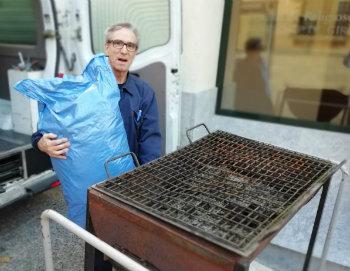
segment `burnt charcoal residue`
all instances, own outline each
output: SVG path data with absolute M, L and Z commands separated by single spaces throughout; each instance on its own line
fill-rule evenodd
M 218 131 L 182 149 L 151 163 L 98 186 L 102 190 L 166 221 L 182 227 L 220 245 L 222 243 L 240 251 L 245 251 L 256 237 L 268 231 L 270 226 L 276 222 L 280 215 L 299 201 L 301 197 L 314 183 L 324 179 L 331 174 L 332 164 L 327 161 L 293 152 L 223 132 Z

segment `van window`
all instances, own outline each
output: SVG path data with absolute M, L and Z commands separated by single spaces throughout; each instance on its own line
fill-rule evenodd
M 237 117 L 248 118 L 337 131 L 350 132 L 350 0 L 297 0 L 293 1 L 275 0 L 226 0 L 221 44 L 220 59 L 217 81 L 219 89 L 217 108 L 218 113 Z
M 104 33 L 107 27 L 113 24 L 125 22 L 131 22 L 138 30 L 140 39 L 139 52 L 141 52 L 154 47 L 166 44 L 170 37 L 170 13 L 169 15 L 170 4 L 168 0 L 90 0 L 90 5 L 92 42 L 92 46 L 94 53 L 99 53 L 104 52 Z
M 31 0 L 0 0 L 0 43 L 5 44 L 16 44 L 35 45 L 37 41 L 36 24 L 33 2 L 35 2 Z

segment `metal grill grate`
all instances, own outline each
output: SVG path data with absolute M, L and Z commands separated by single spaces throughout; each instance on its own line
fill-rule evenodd
M 295 213 L 308 199 L 304 195 L 313 194 L 334 171 L 334 165 L 327 161 L 297 153 L 220 131 L 217 131 L 184 148 L 151 163 L 138 168 L 131 172 L 96 186 L 100 191 L 206 239 L 241 255 L 246 256 L 253 250 L 261 239 L 276 230 L 276 226 Z

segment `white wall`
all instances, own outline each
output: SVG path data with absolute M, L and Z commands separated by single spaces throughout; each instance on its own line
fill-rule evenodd
M 183 52 L 181 58 L 181 79 L 184 92 L 196 92 L 211 89 L 215 87 L 219 52 L 222 22 L 224 6 L 224 0 L 192 0 L 188 1 L 182 1 L 183 17 Z

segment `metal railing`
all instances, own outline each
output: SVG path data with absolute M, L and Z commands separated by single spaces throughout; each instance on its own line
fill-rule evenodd
M 150 271 L 150 270 L 141 265 L 106 243 L 96 237 L 89 232 L 80 227 L 60 214 L 53 210 L 48 209 L 44 211 L 41 215 L 41 223 L 42 229 L 44 250 L 45 262 L 46 271 L 54 271 L 51 242 L 49 224 L 49 219 L 53 220 L 91 245 L 122 266 L 131 271 Z

